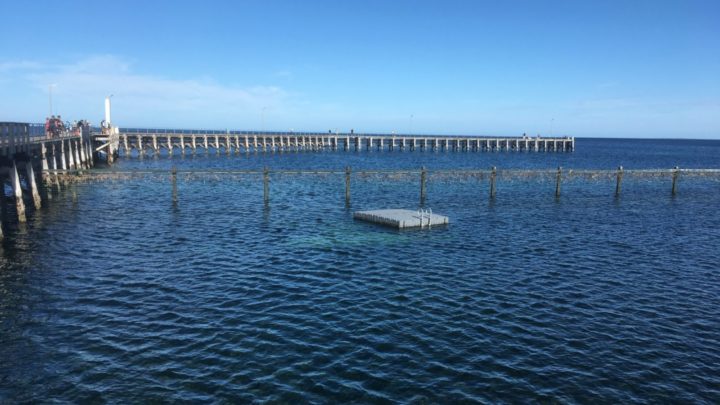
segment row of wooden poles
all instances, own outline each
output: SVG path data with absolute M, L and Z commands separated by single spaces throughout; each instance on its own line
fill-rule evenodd
M 424 204 L 427 196 L 427 184 L 428 170 L 423 166 L 420 170 L 420 205 Z M 263 182 L 263 200 L 268 205 L 270 198 L 270 170 L 266 167 L 262 170 Z M 347 166 L 344 171 L 345 179 L 345 201 L 346 205 L 350 205 L 351 197 L 351 180 L 352 170 L 350 166 Z M 490 184 L 489 195 L 490 199 L 495 199 L 497 192 L 496 184 L 498 172 L 497 167 L 493 166 L 489 175 Z M 622 189 L 622 183 L 625 171 L 621 165 L 617 170 L 616 177 L 615 197 L 619 197 Z M 177 184 L 177 168 L 173 167 L 171 171 L 172 193 L 172 197 L 173 203 L 177 203 L 178 199 Z M 563 172 L 562 167 L 558 167 L 555 177 L 555 197 L 559 198 L 561 194 L 561 188 Z M 671 196 L 677 195 L 677 185 L 680 172 L 679 166 L 672 169 L 672 179 Z M 282 173 L 316 173 L 320 172 L 327 173 L 339 173 L 331 171 L 285 171 L 276 171 Z M 374 171 L 370 170 L 363 173 L 381 173 L 384 171 Z M 241 173 L 256 173 L 258 172 L 245 171 Z M 720 175 L 720 169 L 716 172 Z M 408 172 L 406 171 L 397 171 L 400 172 Z

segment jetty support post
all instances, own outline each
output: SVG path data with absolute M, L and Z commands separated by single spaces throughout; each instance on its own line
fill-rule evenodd
M 673 170 L 672 177 L 672 185 L 671 196 L 675 196 L 677 192 L 677 182 L 679 174 L 679 167 L 675 166 Z
M 19 176 L 17 170 L 16 163 L 13 161 L 12 171 L 10 172 L 13 192 L 15 197 L 16 203 L 16 208 L 19 222 L 23 223 L 27 221 L 25 211 L 25 206 L 23 201 L 22 192 Z
M 558 198 L 560 197 L 561 184 L 562 174 L 562 168 L 558 167 L 556 178 L 555 197 Z
M 619 165 L 617 173 L 616 182 L 615 196 L 616 198 L 620 196 L 623 174 L 623 167 Z
M 28 186 L 30 187 L 33 200 L 34 206 L 36 210 L 41 208 L 41 198 L 38 189 L 33 167 L 31 160 L 26 163 L 26 173 Z
M 263 172 L 263 199 L 266 206 L 269 202 L 269 171 L 267 167 L 268 166 L 265 166 Z
M 113 150 L 112 143 L 109 139 L 108 141 L 110 143 L 108 143 L 106 151 L 106 160 L 108 165 L 112 164 L 114 160 L 114 155 L 113 157 L 114 152 Z
M 58 171 L 57 160 L 56 152 L 57 152 L 54 142 L 52 145 L 51 143 L 52 161 L 52 167 L 54 174 L 52 181 L 51 179 L 52 182 L 56 187 L 59 192 L 60 188 L 59 175 Z
M 61 165 L 60 169 L 64 171 L 67 170 L 67 162 L 65 154 L 64 141 L 60 140 L 60 159 Z
M 422 166 L 421 171 L 420 192 L 420 206 L 424 205 L 426 197 L 426 191 L 427 171 L 425 167 L 426 166 Z
M 86 161 L 85 156 L 84 148 L 82 139 L 79 139 L 76 143 L 76 149 L 79 155 L 79 159 L 81 163 L 82 168 L 87 169 L 89 168 Z
M 173 166 L 171 171 L 172 193 L 172 201 L 173 205 L 177 205 L 178 201 L 177 182 L 177 170 L 175 166 Z
M 350 166 L 346 166 L 345 171 L 345 203 L 346 207 L 350 206 L 351 193 L 350 188 L 351 174 L 351 170 Z
M 490 199 L 494 199 L 496 195 L 496 180 L 497 170 L 495 166 L 493 166 L 492 169 L 490 176 Z
M 47 158 L 47 148 L 44 142 L 41 145 L 41 157 L 42 161 L 41 165 L 42 169 L 41 176 L 42 176 L 43 184 L 47 186 L 50 182 L 49 169 Z
M 69 139 L 67 143 L 68 147 L 68 168 L 71 170 L 76 169 L 76 167 L 74 157 L 74 152 L 72 146 L 72 141 L 70 140 Z M 108 145 L 109 151 L 110 149 L 110 145 Z

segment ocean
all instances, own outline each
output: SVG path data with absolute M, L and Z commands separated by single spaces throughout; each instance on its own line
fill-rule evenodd
M 177 205 L 172 203 L 169 175 L 151 175 L 77 183 L 55 194 L 21 226 L 11 222 L 12 213 L 4 210 L 5 237 L 0 253 L 0 402 L 71 402 L 94 403 L 180 402 L 381 403 L 537 402 L 587 403 L 670 402 L 719 403 L 720 397 L 720 180 L 717 176 L 680 177 L 676 196 L 670 194 L 670 176 L 626 176 L 620 197 L 616 197 L 614 176 L 568 178 L 556 199 L 554 177 L 499 176 L 496 199 L 489 199 L 487 177 L 440 174 L 449 169 L 618 169 L 720 168 L 720 140 L 577 139 L 575 153 L 414 151 L 293 152 L 121 158 L 110 170 L 271 169 L 270 202 L 264 205 L 261 175 L 180 174 Z M 418 169 L 424 165 L 429 171 L 426 207 L 451 219 L 448 227 L 399 231 L 352 220 L 352 211 L 381 208 L 418 208 L 419 180 L 417 174 L 361 174 L 364 169 Z M 351 205 L 344 205 L 344 167 L 353 169 Z M 271 173 L 289 169 L 339 171 L 335 173 Z

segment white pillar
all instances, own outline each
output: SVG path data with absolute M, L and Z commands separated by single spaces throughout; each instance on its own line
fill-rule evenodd
M 105 121 L 109 128 L 111 121 L 111 104 L 110 97 L 106 97 L 105 100 Z

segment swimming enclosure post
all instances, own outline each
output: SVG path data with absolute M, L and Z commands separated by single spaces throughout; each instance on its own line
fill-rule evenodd
M 346 206 L 350 206 L 350 182 L 351 170 L 350 166 L 346 166 L 345 171 L 345 202 Z
M 263 187 L 264 203 L 268 205 L 269 199 L 269 171 L 267 167 L 264 167 L 263 174 Z
M 555 197 L 558 198 L 560 197 L 560 189 L 562 173 L 562 168 L 560 167 L 558 167 L 556 178 Z
M 496 193 L 496 176 L 497 170 L 495 166 L 493 166 L 492 169 L 490 179 L 490 198 L 494 200 Z
M 672 176 L 672 186 L 671 195 L 675 197 L 677 190 L 677 182 L 679 174 L 679 167 L 675 165 Z
M 420 205 L 423 205 L 425 201 L 426 197 L 426 176 L 427 178 L 426 168 L 422 165 L 421 172 L 420 193 Z
M 172 202 L 174 205 L 177 204 L 178 200 L 177 187 L 177 170 L 175 166 L 173 166 L 172 169 L 171 173 L 172 189 Z
M 619 197 L 619 196 L 621 192 L 621 186 L 623 175 L 623 167 L 619 165 L 618 169 L 617 174 L 615 197 Z

